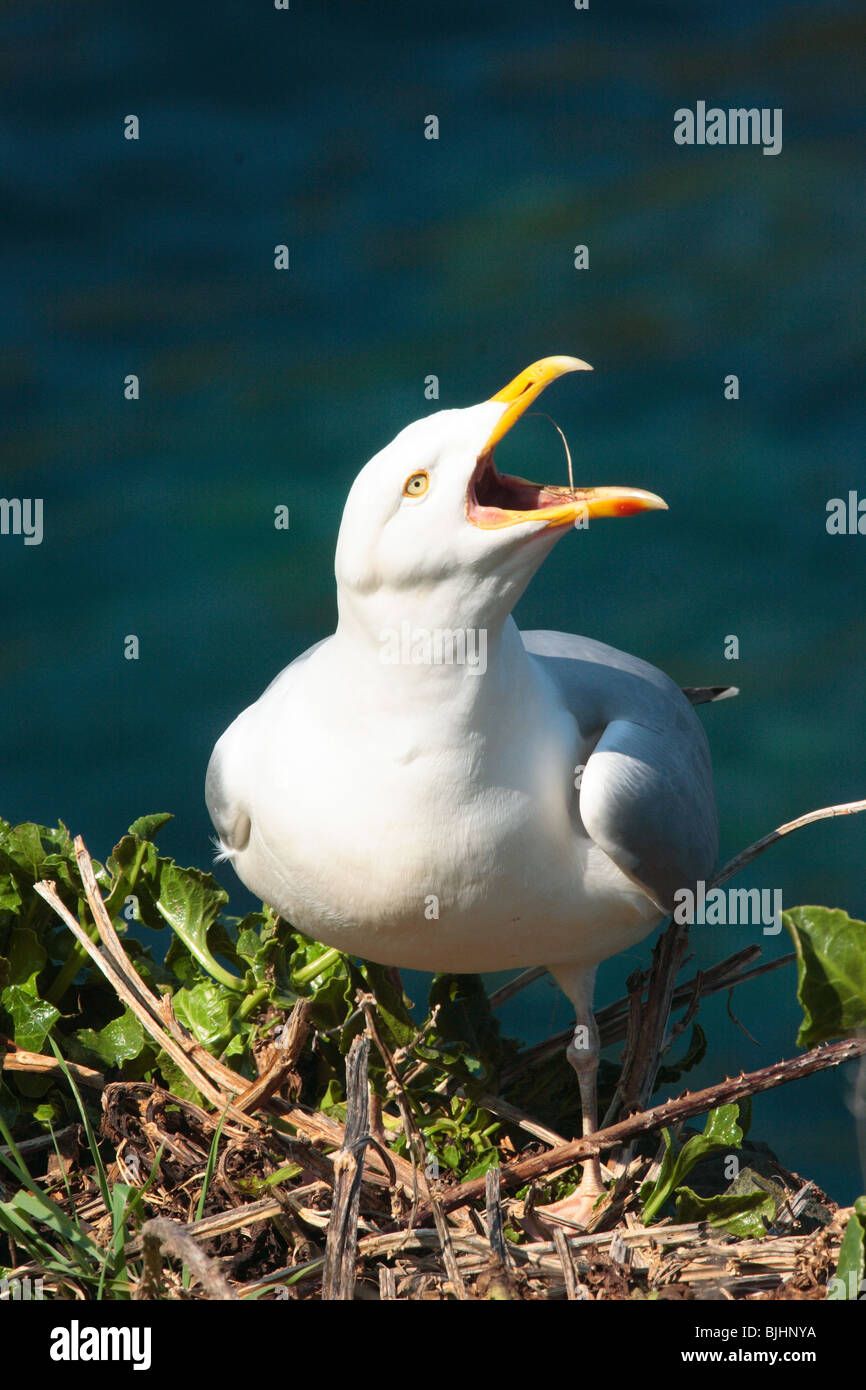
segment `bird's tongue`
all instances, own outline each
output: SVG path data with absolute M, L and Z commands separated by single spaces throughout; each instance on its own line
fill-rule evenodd
M 553 485 L 540 485 L 512 475 L 498 473 L 491 453 L 481 457 L 471 480 L 467 497 L 467 517 L 477 525 L 487 526 L 501 522 L 505 516 L 515 513 L 529 513 L 571 501 L 574 495 L 569 488 Z

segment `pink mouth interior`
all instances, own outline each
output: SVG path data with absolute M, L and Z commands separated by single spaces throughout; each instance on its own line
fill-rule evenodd
M 494 525 L 502 520 L 502 513 L 506 511 L 531 512 L 560 504 L 572 497 L 570 489 L 538 485 L 511 475 L 502 475 L 497 471 L 492 451 L 481 455 L 469 483 L 467 494 L 467 518 L 477 525 Z

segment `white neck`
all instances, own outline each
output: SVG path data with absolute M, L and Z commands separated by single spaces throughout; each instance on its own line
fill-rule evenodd
M 471 630 L 426 628 L 401 618 L 374 635 L 368 626 L 355 623 L 347 610 L 341 609 L 340 622 L 330 648 L 341 670 L 352 672 L 351 687 L 345 692 L 355 711 L 381 714 L 394 721 L 413 720 L 427 708 L 435 710 L 437 726 L 456 737 L 491 728 L 491 722 L 511 725 L 537 698 L 535 675 L 514 620 L 510 615 L 498 627 Z

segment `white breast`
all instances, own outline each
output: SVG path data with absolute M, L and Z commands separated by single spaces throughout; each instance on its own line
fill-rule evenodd
M 572 717 L 543 689 L 515 691 L 518 707 L 498 709 L 483 731 L 453 727 L 441 706 L 419 721 L 417 707 L 396 703 L 391 718 L 364 714 L 365 701 L 325 679 L 327 667 L 312 660 L 288 671 L 228 732 L 234 742 L 225 759 L 243 768 L 243 808 L 250 820 L 249 842 L 231 858 L 241 880 L 305 934 L 349 953 L 409 968 L 466 972 L 566 961 L 597 962 L 643 936 L 658 920 L 658 912 L 585 835 L 577 809 L 574 769 L 588 757 Z

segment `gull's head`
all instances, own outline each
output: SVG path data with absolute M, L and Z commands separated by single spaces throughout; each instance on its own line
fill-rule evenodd
M 553 544 L 572 527 L 587 525 L 593 518 L 627 516 L 640 511 L 667 507 L 657 495 L 630 487 L 571 487 L 539 484 L 498 472 L 494 457 L 496 445 L 551 382 L 567 373 L 592 369 L 574 357 L 554 356 L 533 363 L 490 399 L 470 408 L 439 411 L 406 427 L 362 468 L 350 491 L 342 519 L 336 555 L 336 574 L 342 616 L 348 609 L 370 629 L 403 618 L 413 623 L 491 625 L 504 620 Z

